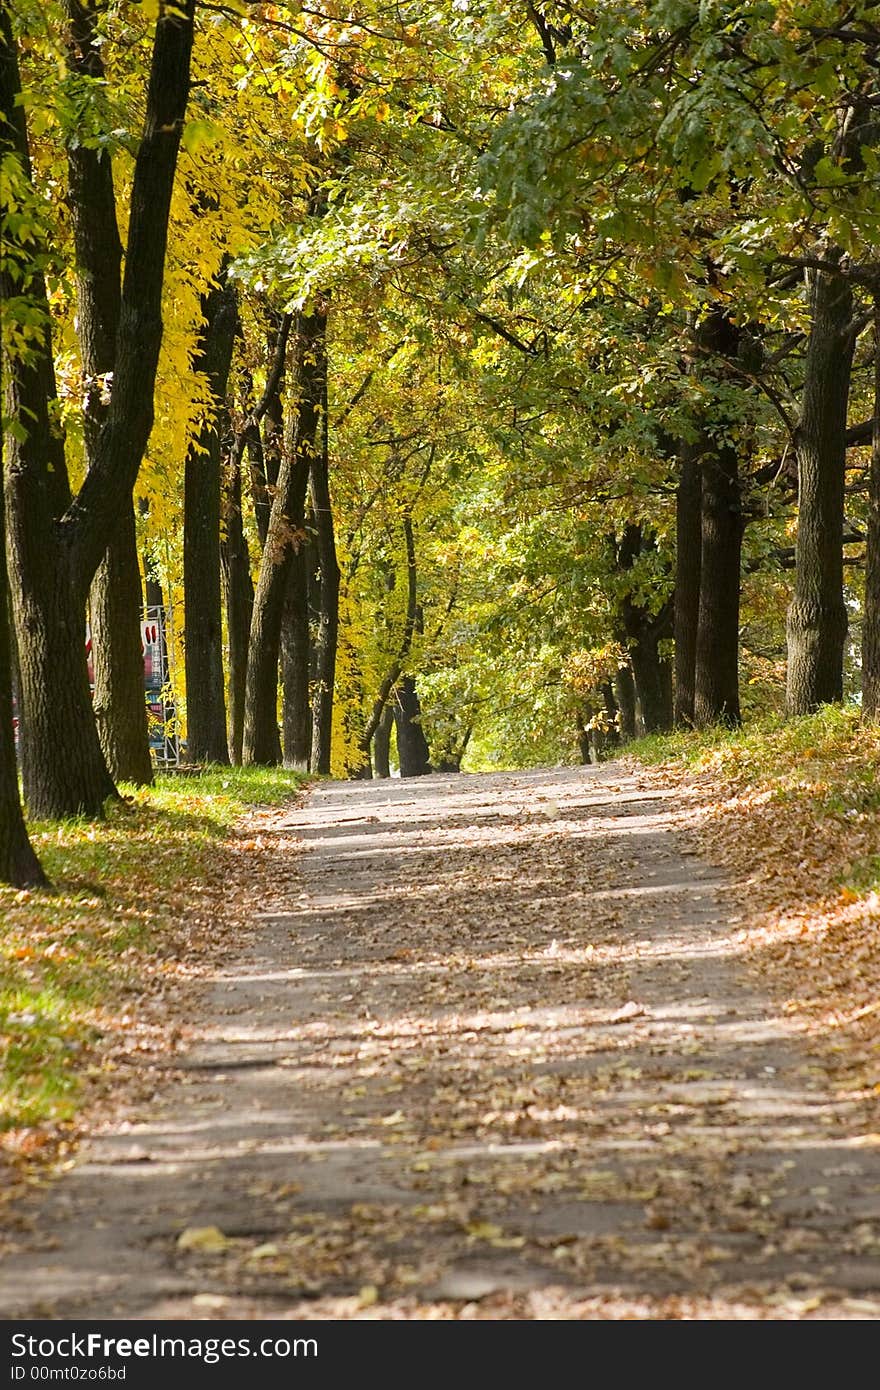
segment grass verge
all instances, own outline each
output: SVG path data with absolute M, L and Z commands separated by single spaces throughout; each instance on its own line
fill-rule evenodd
M 31 838 L 55 889 L 50 893 L 0 888 L 0 1146 L 9 1157 L 35 1157 L 43 1147 L 57 1149 L 60 1135 L 69 1129 L 89 1082 L 110 1081 L 126 1056 L 153 1049 L 164 996 L 174 977 L 188 972 L 211 947 L 217 904 L 235 864 L 231 832 L 252 807 L 281 804 L 292 796 L 305 779 L 281 770 L 214 768 L 195 776 L 162 775 L 151 789 L 124 788 L 125 801 L 111 808 L 105 822 L 73 821 L 30 825 Z
M 654 786 L 676 786 L 684 799 L 688 826 L 709 858 L 730 871 L 739 911 L 743 912 L 745 957 L 782 996 L 785 1010 L 835 1064 L 839 1082 L 849 1091 L 880 1092 L 880 777 L 880 728 L 862 723 L 857 711 L 826 706 L 814 715 L 788 720 L 768 719 L 735 731 L 686 732 L 642 739 L 628 749 Z

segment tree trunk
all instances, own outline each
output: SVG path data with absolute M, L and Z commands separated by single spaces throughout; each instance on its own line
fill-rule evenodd
M 261 551 L 265 548 L 271 515 L 272 499 L 280 471 L 284 452 L 282 394 L 287 345 L 290 328 L 290 316 L 284 316 L 273 328 L 268 337 L 269 358 L 274 364 L 261 406 L 263 413 L 262 433 L 259 421 L 249 420 L 245 432 L 245 441 L 249 464 L 251 496 Z M 292 448 L 292 439 L 287 445 Z
M 391 705 L 386 703 L 383 709 L 373 736 L 373 760 L 374 776 L 381 779 L 390 778 L 390 742 L 393 719 L 393 711 Z
M 421 707 L 414 678 L 406 675 L 400 683 L 393 712 L 395 721 L 400 775 L 404 778 L 430 774 L 433 770 L 430 763 L 428 746 L 421 724 Z
M 627 664 L 619 669 L 614 679 L 615 693 L 619 711 L 620 732 L 622 741 L 629 741 L 636 738 L 636 694 L 634 680 L 631 666 Z
M 241 462 L 239 457 L 229 459 L 223 482 L 223 539 L 221 545 L 221 555 L 227 622 L 229 680 L 228 685 L 228 742 L 229 758 L 233 765 L 240 766 L 242 759 L 248 642 L 253 608 L 254 594 L 247 541 L 243 531 Z
M 243 757 L 244 763 L 274 765 L 279 759 L 278 734 L 278 674 L 281 634 L 294 559 L 305 538 L 304 515 L 308 477 L 320 436 L 326 389 L 326 313 L 319 311 L 297 315 L 293 338 L 296 420 L 290 445 L 284 452 L 276 484 L 254 601 L 248 651 Z M 275 366 L 282 368 L 286 331 Z M 267 392 L 263 404 L 268 405 L 271 392 Z
M 83 600 L 123 506 L 130 499 L 153 424 L 155 379 L 163 332 L 161 310 L 170 208 L 181 135 L 189 93 L 194 0 L 180 0 L 179 5 L 165 7 L 157 18 L 147 93 L 145 121 L 135 161 L 112 393 L 89 472 L 61 524 Z
M 193 0 L 183 0 L 180 6 L 161 13 L 156 24 L 143 133 L 136 157 L 111 401 L 80 493 L 70 502 L 63 439 L 50 421 L 50 404 L 56 401 L 50 321 L 44 283 L 32 245 L 20 246 L 23 275 L 12 285 L 6 272 L 2 292 L 27 296 L 46 326 L 27 363 L 6 363 L 7 403 L 14 417 L 26 423 L 27 437 L 13 441 L 6 469 L 9 550 L 17 578 L 14 595 L 23 713 L 25 796 L 32 814 L 45 817 L 100 816 L 106 798 L 117 795 L 100 747 L 91 704 L 84 644 L 85 601 L 88 588 L 133 488 L 152 425 L 154 382 L 162 335 L 161 302 L 170 205 L 182 124 L 188 98 L 193 30 Z M 31 175 L 15 45 L 6 7 L 0 10 L 0 99 L 2 103 L 2 148 L 20 163 L 23 179 Z
M 583 714 L 579 713 L 576 718 L 575 725 L 580 761 L 583 766 L 589 765 L 593 762 L 592 751 L 591 731 L 585 727 Z
M 672 672 L 670 663 L 660 656 L 659 643 L 672 636 L 673 600 L 667 600 L 658 612 L 652 612 L 625 590 L 618 602 L 619 618 L 626 640 L 645 733 L 665 731 L 672 727 Z M 641 525 L 627 525 L 620 541 L 615 543 L 616 568 L 623 576 L 633 570 L 642 552 L 656 549 L 656 541 L 644 535 Z
M 149 748 L 141 620 L 142 595 L 134 511 L 128 503 L 90 590 L 90 619 L 94 681 L 94 714 L 103 751 L 112 779 L 147 786 L 154 780 Z
M 874 720 L 880 719 L 880 290 L 875 290 L 873 302 L 874 312 L 874 406 L 868 506 L 868 520 L 862 654 L 862 708 L 864 717 Z
M 698 604 L 693 675 L 693 722 L 702 728 L 717 723 L 738 725 L 741 721 L 738 685 L 740 577 L 743 521 L 740 491 L 738 446 L 722 436 L 730 422 L 722 408 L 716 407 L 712 418 L 701 421 L 701 439 L 696 447 L 701 475 L 699 529 L 700 559 L 690 558 L 691 573 L 685 580 L 685 600 L 692 608 L 694 572 L 698 573 Z M 723 308 L 715 308 L 706 313 L 695 329 L 694 338 L 698 367 L 710 384 L 723 384 L 737 365 L 759 370 L 762 353 L 760 340 L 742 330 Z
M 106 553 L 92 581 L 90 605 L 95 715 L 101 744 L 112 778 L 146 786 L 153 781 L 148 735 L 141 630 L 141 587 L 133 506 L 129 501 L 123 508 Z M 95 460 L 102 426 L 107 414 L 108 387 L 115 365 L 120 314 L 122 249 L 118 230 L 113 172 L 109 152 L 75 139 L 68 148 L 69 203 L 74 239 L 77 294 L 76 322 L 83 372 L 83 422 L 86 451 L 90 466 Z M 69 24 L 67 50 L 71 68 L 79 79 L 103 81 L 105 74 L 96 32 L 96 13 L 76 0 L 64 0 Z
M 85 648 L 85 591 L 77 582 L 69 549 L 59 537 L 56 519 L 67 508 L 70 498 L 63 437 L 49 415 L 49 402 L 57 400 L 48 302 L 42 272 L 35 267 L 30 246 L 18 246 L 10 231 L 10 249 L 19 251 L 28 272 L 22 284 L 13 280 L 8 270 L 1 272 L 4 301 L 24 292 L 44 323 L 43 338 L 25 361 L 14 357 L 4 361 L 6 417 L 25 423 L 26 432 L 11 433 L 4 471 L 8 561 L 17 583 L 12 587 L 12 604 L 18 640 L 20 694 L 19 723 L 25 803 L 34 818 L 101 817 L 106 799 L 117 795 L 100 747 L 92 707 Z M 25 178 L 31 174 L 16 49 L 6 8 L 0 10 L 0 152 L 18 160 Z
M 702 475 L 695 449 L 683 444 L 680 456 L 680 473 L 676 498 L 676 571 L 674 609 L 675 662 L 674 667 L 674 721 L 677 726 L 691 726 L 694 721 L 695 673 L 700 595 Z M 635 736 L 624 733 L 624 737 Z
M 238 319 L 235 290 L 228 284 L 218 283 L 203 300 L 204 325 L 194 370 L 207 378 L 213 402 L 210 414 L 188 451 L 185 464 L 183 558 L 185 625 L 185 666 L 187 701 L 187 756 L 190 763 L 229 763 L 224 692 L 220 533 L 223 423 L 226 417 L 225 398 Z
M 641 633 L 630 648 L 635 683 L 641 708 L 644 731 L 646 734 L 668 731 L 672 726 L 672 691 L 670 662 L 661 658 L 658 649 L 658 636 L 649 623 L 642 628 Z
M 407 565 L 407 606 L 401 643 L 394 661 L 382 681 L 361 739 L 361 750 L 368 757 L 372 739 L 386 707 L 388 698 L 399 680 L 417 628 L 420 632 L 415 539 L 410 512 L 404 512 L 403 527 Z M 388 581 L 390 589 L 394 588 L 394 573 L 389 567 Z
M 46 878 L 28 837 L 20 803 L 12 708 L 11 647 L 8 617 L 9 613 L 3 494 L 0 487 L 0 882 L 18 887 L 45 886 Z
M 282 697 L 282 730 L 285 768 L 307 772 L 310 763 L 312 730 L 312 717 L 310 703 L 310 645 L 307 558 L 305 545 L 301 544 L 294 555 L 290 570 L 281 637 Z
M 148 610 L 155 610 L 157 620 L 162 632 L 161 652 L 162 656 L 161 681 L 163 745 L 162 758 L 169 763 L 174 763 L 178 756 L 177 716 L 174 704 L 166 702 L 170 684 L 170 673 L 168 653 L 168 625 L 163 590 L 151 556 L 145 551 L 143 561 L 146 606 Z M 146 506 L 142 500 L 141 507 Z
M 57 546 L 46 544 L 52 526 L 45 514 L 45 496 L 31 484 L 36 470 L 19 466 L 19 460 L 48 443 L 48 418 L 38 419 L 39 401 L 28 389 L 27 377 L 34 373 L 17 368 L 8 382 L 11 410 L 29 410 L 28 399 L 36 409 L 26 441 L 11 444 L 5 491 L 9 504 L 8 551 L 11 567 L 19 577 L 13 589 L 13 610 L 19 635 L 20 737 L 24 745 L 22 764 L 25 801 L 31 816 L 36 819 L 101 818 L 106 800 L 118 797 L 100 746 L 92 706 L 86 657 L 84 604 Z
M 315 655 L 316 660 L 311 761 L 311 771 L 320 774 L 329 774 L 331 767 L 332 724 L 338 628 L 340 573 L 336 552 L 332 504 L 329 486 L 329 466 L 327 424 L 327 383 L 325 358 L 321 431 L 321 446 L 312 460 L 310 475 L 311 502 L 315 520 L 316 545 L 320 580 L 320 606 Z
M 694 691 L 694 722 L 699 728 L 719 723 L 735 726 L 741 723 L 738 676 L 739 644 L 740 573 L 743 527 L 739 480 L 739 461 L 735 446 L 718 443 L 707 450 L 702 457 L 702 539 Z
M 812 323 L 806 361 L 801 418 L 798 430 L 799 504 L 795 588 L 787 619 L 788 662 L 787 707 L 790 714 L 804 714 L 843 697 L 843 655 L 848 621 L 843 596 L 843 560 L 842 551 L 847 412 L 854 339 L 850 327 L 853 303 L 851 289 L 841 276 L 821 271 L 810 273 Z M 840 256 L 833 250 L 824 252 L 826 261 Z

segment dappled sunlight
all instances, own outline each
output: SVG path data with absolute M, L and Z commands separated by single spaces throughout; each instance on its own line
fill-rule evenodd
M 96 1182 L 126 1231 L 124 1211 L 146 1206 L 146 1244 L 132 1225 L 125 1249 L 152 1308 L 170 1306 L 194 1285 L 218 1298 L 295 1298 L 298 1288 L 331 1306 L 365 1285 L 378 1288 L 387 1307 L 441 1307 L 473 1290 L 525 1289 L 552 1299 L 711 1295 L 719 1307 L 755 1303 L 811 1273 L 819 1247 L 829 1289 L 864 1289 L 872 1259 L 861 1195 L 880 1178 L 880 1150 L 865 1139 L 850 1101 L 830 1098 L 813 1063 L 798 1051 L 799 1019 L 770 1008 L 740 967 L 750 936 L 714 871 L 683 857 L 668 798 L 655 798 L 614 769 L 556 769 L 541 774 L 423 779 L 418 785 L 330 784 L 256 834 L 304 844 L 299 874 L 259 917 L 258 931 L 239 958 L 205 970 L 212 1005 L 188 1032 L 172 1089 L 124 1126 L 108 1126 L 67 1186 L 87 1214 Z M 214 1231 L 215 1254 L 197 1253 L 200 1229 Z M 59 1297 L 74 1297 L 62 1260 L 56 1283 Z M 185 1231 L 195 1232 L 192 1249 L 176 1246 Z

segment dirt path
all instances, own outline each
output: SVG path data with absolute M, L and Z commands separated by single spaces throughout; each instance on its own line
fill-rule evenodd
M 675 804 L 613 767 L 320 786 L 275 825 L 295 826 L 303 842 L 300 895 L 262 920 L 246 958 L 217 977 L 202 1003 L 179 1078 L 126 1122 L 97 1135 L 39 1205 L 34 1236 L 5 1259 L 0 1277 L 2 1316 L 285 1317 L 880 1317 L 880 1148 L 855 1111 L 825 1092 L 822 1072 L 741 966 L 735 909 L 713 873 L 688 853 L 687 834 L 673 826 Z

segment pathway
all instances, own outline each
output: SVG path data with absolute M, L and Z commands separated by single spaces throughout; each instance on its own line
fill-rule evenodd
M 715 873 L 691 854 L 673 802 L 613 765 L 504 774 L 321 785 L 271 825 L 294 826 L 302 842 L 299 895 L 262 918 L 248 953 L 204 990 L 178 1077 L 148 1104 L 90 1140 L 75 1167 L 35 1202 L 35 1230 L 0 1270 L 1 1316 L 270 1317 L 877 1317 L 880 1313 L 880 1150 L 846 1105 L 826 1094 L 821 1071 L 743 967 L 735 908 Z

